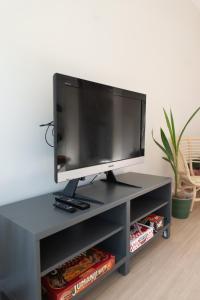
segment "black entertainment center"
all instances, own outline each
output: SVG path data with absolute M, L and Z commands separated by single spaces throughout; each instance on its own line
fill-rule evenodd
M 163 177 L 133 173 L 127 173 L 117 177 L 118 179 L 131 184 L 131 182 L 143 187 L 140 189 L 119 185 L 111 185 L 105 182 L 98 181 L 93 184 L 81 187 L 78 190 L 82 195 L 97 199 L 105 203 L 102 205 L 91 203 L 91 207 L 87 210 L 82 211 L 80 210 L 72 214 L 53 208 L 54 197 L 52 194 L 48 194 L 4 206 L 0 208 L 0 226 L 1 230 L 0 239 L 1 250 L 0 259 L 0 288 L 7 296 L 9 300 L 44 300 L 41 295 L 41 277 L 53 270 L 59 265 L 75 256 L 92 247 L 98 245 L 102 246 L 116 256 L 116 263 L 114 268 L 73 299 L 79 299 L 115 270 L 117 270 L 124 275 L 128 274 L 129 270 L 129 263 L 132 256 L 153 241 L 153 238 L 133 253 L 129 253 L 129 234 L 131 224 L 154 212 L 165 216 L 165 221 L 164 228 L 155 235 L 154 239 L 162 235 L 167 239 L 170 233 L 171 211 L 171 179 Z M 7 299 L 2 295 L 2 300 Z
M 55 74 L 53 82 L 54 90 L 54 120 L 47 124 L 45 139 L 48 145 L 47 132 L 49 127 L 53 127 L 54 141 L 54 174 L 56 183 L 68 181 L 64 190 L 35 197 L 0 207 L 0 300 L 44 300 L 79 299 L 115 270 L 126 276 L 129 272 L 130 259 L 157 237 L 162 236 L 168 240 L 170 234 L 171 212 L 171 178 L 135 173 L 128 173 L 115 176 L 113 170 L 143 162 L 145 151 L 145 129 L 146 95 L 60 74 Z M 92 182 L 84 186 L 78 187 L 79 180 L 87 176 L 105 173 L 106 179 Z M 147 225 L 145 218 L 151 221 L 155 216 L 160 222 L 155 225 Z M 78 283 L 86 285 L 76 294 L 74 290 Z M 64 276 L 63 269 L 68 272 L 71 266 L 72 279 Z M 78 265 L 77 261 L 83 255 L 85 260 L 85 265 Z M 100 277 L 92 278 L 97 272 Z M 106 255 L 111 260 L 105 260 Z

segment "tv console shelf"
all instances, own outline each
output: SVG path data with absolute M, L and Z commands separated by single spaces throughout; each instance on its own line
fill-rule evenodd
M 110 274 L 117 270 L 124 275 L 128 274 L 130 258 L 160 236 L 168 238 L 170 234 L 171 210 L 171 178 L 135 173 L 127 173 L 116 176 L 120 181 L 142 187 L 138 188 L 124 185 L 116 185 L 112 183 L 97 181 L 92 184 L 78 188 L 78 192 L 87 197 L 94 198 L 105 203 L 104 205 L 91 203 L 91 208 L 71 214 L 53 207 L 54 195 L 48 194 L 0 207 L 0 285 L 0 300 L 43 300 L 41 292 L 41 277 L 75 256 L 94 246 L 99 246 L 116 256 L 116 264 L 114 268 L 96 281 L 73 299 L 78 300 Z M 149 241 L 133 253 L 129 253 L 129 241 L 130 225 L 153 212 L 157 212 L 165 217 L 165 226 Z

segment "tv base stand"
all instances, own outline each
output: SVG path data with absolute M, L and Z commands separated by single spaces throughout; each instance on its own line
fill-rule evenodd
M 87 196 L 81 195 L 76 193 L 77 187 L 78 189 L 78 184 L 81 179 L 82 178 L 77 178 L 79 179 L 74 179 L 69 181 L 63 191 L 57 192 L 54 193 L 55 196 L 63 196 L 63 197 L 75 199 L 92 203 L 99 204 L 104 204 L 104 202 L 91 198 Z
M 105 171 L 106 177 L 106 179 L 102 179 L 102 181 L 108 182 L 108 183 L 120 185 L 130 187 L 137 188 L 139 189 L 143 187 L 139 186 L 136 185 L 132 184 L 131 184 L 124 182 L 121 181 L 117 179 L 118 178 L 114 175 L 113 171 L 107 171 L 106 173 Z
M 85 197 L 96 199 L 106 204 L 100 205 L 91 202 L 90 208 L 83 211 L 79 210 L 72 214 L 63 211 L 53 207 L 55 197 L 52 193 L 17 202 L 0 207 L 0 227 L 1 231 L 0 238 L 0 300 L 47 300 L 42 293 L 41 278 L 59 266 L 93 247 L 103 249 L 114 255 L 116 262 L 113 268 L 107 273 L 98 278 L 95 282 L 73 298 L 73 300 L 79 300 L 93 288 L 115 271 L 123 275 L 128 274 L 132 258 L 140 251 L 149 245 L 156 239 L 163 236 L 163 243 L 167 243 L 167 239 L 170 235 L 171 211 L 171 178 L 135 173 L 128 173 L 117 176 L 117 180 L 130 184 L 132 183 L 143 187 L 139 189 L 131 188 L 117 184 L 110 184 L 100 181 L 96 181 L 92 184 L 79 187 L 77 192 Z M 153 212 L 164 217 L 164 227 L 155 233 L 153 237 L 134 252 L 130 254 L 130 227 Z M 134 299 L 134 285 L 132 294 Z M 91 299 L 89 294 L 87 299 Z

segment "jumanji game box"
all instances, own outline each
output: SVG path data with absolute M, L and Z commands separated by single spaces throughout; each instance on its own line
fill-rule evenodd
M 42 286 L 44 291 L 47 296 L 48 300 L 67 300 L 71 299 L 93 283 L 101 276 L 112 269 L 115 264 L 115 257 L 111 254 L 105 251 L 95 248 L 89 250 L 76 257 L 42 278 Z

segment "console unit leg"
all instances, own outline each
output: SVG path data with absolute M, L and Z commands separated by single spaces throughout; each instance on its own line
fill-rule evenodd
M 165 239 L 169 239 L 170 237 L 170 227 L 166 228 L 163 232 L 163 238 Z
M 119 269 L 119 272 L 120 274 L 125 276 L 126 275 L 128 274 L 130 269 L 129 265 L 129 261 L 125 262 Z

